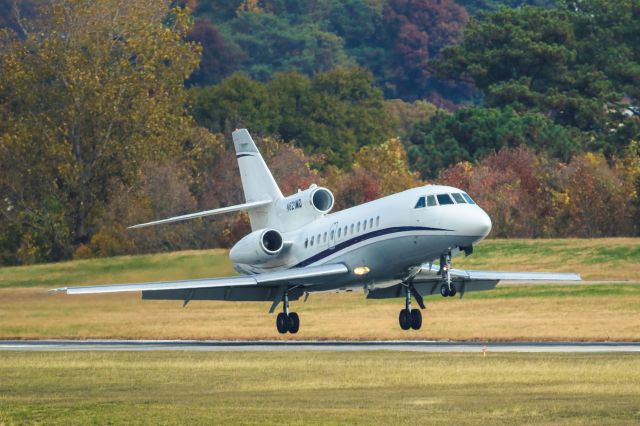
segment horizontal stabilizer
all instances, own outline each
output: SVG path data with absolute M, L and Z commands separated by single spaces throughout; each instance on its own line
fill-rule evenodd
M 198 218 L 232 212 L 241 211 L 247 211 L 268 205 L 273 202 L 269 200 L 265 200 L 261 201 L 257 201 L 211 210 L 178 216 L 174 217 L 131 226 L 126 229 L 134 229 L 157 225 L 181 221 Z

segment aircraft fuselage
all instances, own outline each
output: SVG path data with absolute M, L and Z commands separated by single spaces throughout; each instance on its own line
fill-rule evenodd
M 257 273 L 333 263 L 343 263 L 351 270 L 348 275 L 332 278 L 330 282 L 317 282 L 312 290 L 347 289 L 366 286 L 372 288 L 397 283 L 399 279 L 403 279 L 409 268 L 438 259 L 441 254 L 450 252 L 454 255 L 464 248 L 469 249 L 491 231 L 491 221 L 487 214 L 461 190 L 450 186 L 429 185 L 405 191 L 334 213 L 323 215 L 298 229 L 282 233 L 287 249 L 273 259 L 260 265 L 234 263 L 235 269 L 242 273 Z

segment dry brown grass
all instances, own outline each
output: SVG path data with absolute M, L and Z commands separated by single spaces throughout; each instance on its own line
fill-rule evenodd
M 464 299 L 428 297 L 423 330 L 404 332 L 398 328 L 397 317 L 402 300 L 367 301 L 362 294 L 312 294 L 308 303 L 292 302 L 292 308 L 300 314 L 302 325 L 298 335 L 279 335 L 275 329 L 275 316 L 266 314 L 270 303 L 244 303 L 193 301 L 184 310 L 179 301 L 142 301 L 137 294 L 71 296 L 47 293 L 44 288 L 0 289 L 0 339 L 58 338 L 140 338 L 163 339 L 446 339 L 465 340 L 640 340 L 640 286 L 636 285 L 594 286 L 554 287 L 529 287 L 505 288 L 486 293 L 467 294 Z

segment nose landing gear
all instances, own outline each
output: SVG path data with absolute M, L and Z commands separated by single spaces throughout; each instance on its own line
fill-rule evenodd
M 452 297 L 456 295 L 457 291 L 455 285 L 451 281 L 450 267 L 451 265 L 451 252 L 441 255 L 440 260 L 440 269 L 439 274 L 442 276 L 444 283 L 441 285 L 440 290 L 442 297 Z

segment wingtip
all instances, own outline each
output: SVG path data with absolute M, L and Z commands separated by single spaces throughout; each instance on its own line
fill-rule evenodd
M 64 287 L 62 288 L 58 288 L 50 289 L 46 292 L 51 293 L 66 292 L 68 288 L 69 287 Z

